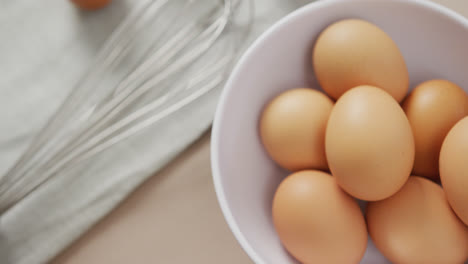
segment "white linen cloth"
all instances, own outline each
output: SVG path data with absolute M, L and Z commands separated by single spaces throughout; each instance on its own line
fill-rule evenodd
M 13 207 L 0 216 L 0 263 L 5 264 L 35 264 L 47 262 L 75 240 L 116 206 L 133 190 L 167 163 L 210 127 L 221 87 L 160 122 L 154 127 L 108 150 L 94 159 L 86 162 L 85 166 L 80 166 L 48 181 Z M 103 42 L 138 0 L 116 0 L 108 7 L 100 11 L 90 12 L 79 11 L 67 0 L 0 0 L 0 177 L 10 168 L 59 106 L 93 60 Z M 279 18 L 310 0 L 255 0 L 255 19 L 249 43 Z

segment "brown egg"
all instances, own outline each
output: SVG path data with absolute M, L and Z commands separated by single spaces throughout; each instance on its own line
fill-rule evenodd
M 399 49 L 393 40 L 382 30 L 376 26 L 366 21 L 355 19 L 346 19 L 334 23 L 326 28 L 319 36 L 314 47 L 312 59 L 316 77 L 324 91 L 333 98 L 337 99 L 348 90 L 359 85 L 372 85 L 383 89 L 389 93 L 399 102 L 404 98 L 408 90 L 409 80 L 407 68 L 403 57 Z
M 446 80 L 431 80 L 420 84 L 415 88 L 403 104 L 403 108 L 411 125 L 415 141 L 415 148 L 416 152 L 413 173 L 417 175 L 428 177 L 432 179 L 438 179 L 439 171 L 438 165 L 439 161 L 439 155 L 442 143 L 445 137 L 449 131 L 457 122 L 468 114 L 468 99 L 465 92 L 461 88 L 455 84 Z
M 281 94 L 274 99 L 267 105 L 262 114 L 260 122 L 260 135 L 265 148 L 274 161 L 275 161 L 281 166 L 292 171 L 303 169 L 326 169 L 328 168 L 325 156 L 325 149 L 324 142 L 326 125 L 333 105 L 332 100 L 322 93 L 316 90 L 304 88 L 300 88 L 287 91 Z
M 441 187 L 428 179 L 421 177 L 411 176 L 402 189 L 390 198 L 376 202 L 368 203 L 366 216 L 370 235 L 378 249 L 393 263 L 403 264 L 428 263 L 453 264 L 462 264 L 468 257 L 468 229 L 456 216 L 451 209 Z
M 339 185 L 347 192 L 353 196 L 362 200 L 373 201 L 384 199 L 394 194 L 403 186 L 410 174 L 414 159 L 414 141 L 410 125 L 400 105 L 387 93 L 381 89 L 371 86 L 359 86 L 345 93 L 336 103 L 330 116 L 326 131 L 326 155 L 331 172 L 336 178 Z
M 273 199 L 273 216 L 274 224 L 281 241 L 287 250 L 296 258 L 303 263 L 325 263 L 330 264 L 359 263 L 365 252 L 367 245 L 367 232 L 364 218 L 356 201 L 340 189 L 335 180 L 332 176 L 322 171 L 309 170 L 297 172 L 287 177 L 279 186 Z
M 71 0 L 74 4 L 83 9 L 89 10 L 93 10 L 102 8 L 108 5 L 112 0 Z
M 447 197 L 452 208 L 465 224 L 468 225 L 468 117 L 465 117 L 452 128 L 446 137 L 443 143 L 440 154 L 440 178 Z

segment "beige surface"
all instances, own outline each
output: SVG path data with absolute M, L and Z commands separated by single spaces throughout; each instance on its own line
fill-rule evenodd
M 52 264 L 127 264 L 166 263 L 177 264 L 181 263 L 226 264 L 235 264 L 252 263 L 237 243 L 227 227 L 218 205 L 212 184 L 209 157 L 209 135 L 207 134 L 165 169 L 154 176 L 144 184 L 119 207 L 55 260 Z M 436 0 L 438 2 L 454 9 L 463 15 L 468 16 L 468 0 Z
M 114 264 L 149 263 L 251 263 L 231 234 L 225 223 L 217 202 L 211 177 L 211 172 L 209 158 L 209 133 L 201 139 L 167 167 L 144 184 L 127 200 L 61 256 L 52 263 L 81 264 L 97 264 L 110 263 Z

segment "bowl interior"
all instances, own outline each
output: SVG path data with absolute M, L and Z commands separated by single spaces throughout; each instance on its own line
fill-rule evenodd
M 280 264 L 296 263 L 282 247 L 273 227 L 271 216 L 271 204 L 275 188 L 288 173 L 274 164 L 264 151 L 259 138 L 257 128 L 259 116 L 264 105 L 277 94 L 285 90 L 298 87 L 307 87 L 318 88 L 310 65 L 311 49 L 317 36 L 326 26 L 335 21 L 346 18 L 361 18 L 376 24 L 389 34 L 400 48 L 404 56 L 409 70 L 411 87 L 428 79 L 443 78 L 453 81 L 468 91 L 468 24 L 465 19 L 453 12 L 424 0 L 402 0 L 386 1 L 364 0 L 329 0 L 319 1 L 302 8 L 278 22 L 258 39 L 246 53 L 235 68 L 222 96 L 214 124 L 212 148 L 212 162 L 215 185 L 219 201 L 228 223 L 241 245 L 256 263 Z M 369 264 L 389 263 L 375 248 L 370 240 L 362 263 Z

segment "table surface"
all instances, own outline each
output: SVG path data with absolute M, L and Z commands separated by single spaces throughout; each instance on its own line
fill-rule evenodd
M 55 259 L 51 264 L 101 264 L 110 263 L 117 264 L 140 263 L 200 263 L 207 264 L 211 263 L 238 264 L 252 262 L 242 250 L 235 240 L 223 218 L 221 211 L 218 205 L 211 177 L 210 160 L 210 136 L 209 131 L 163 170 L 153 176 L 139 188 L 123 203 L 74 244 Z M 462 0 L 433 0 L 462 14 L 468 17 L 468 1 Z

